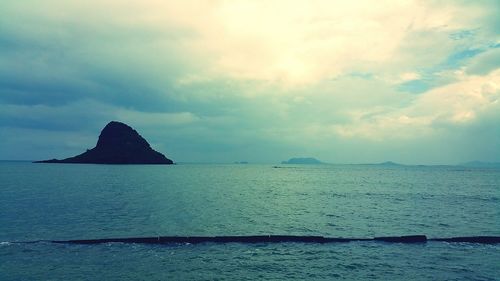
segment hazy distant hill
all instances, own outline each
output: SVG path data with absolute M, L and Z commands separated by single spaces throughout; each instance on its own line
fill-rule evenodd
M 357 165 L 363 165 L 380 166 L 406 166 L 403 164 L 401 164 L 390 161 L 386 161 L 386 162 L 377 163 L 373 163 L 359 164 Z
M 324 163 L 312 157 L 308 157 L 304 158 L 292 158 L 287 161 L 282 161 L 281 164 L 324 164 Z
M 468 162 L 459 164 L 459 166 L 467 167 L 486 168 L 500 168 L 500 162 L 487 162 L 475 161 L 472 161 Z
M 385 162 L 373 164 L 375 165 L 390 166 L 402 166 L 402 164 L 396 163 L 391 161 L 387 161 Z

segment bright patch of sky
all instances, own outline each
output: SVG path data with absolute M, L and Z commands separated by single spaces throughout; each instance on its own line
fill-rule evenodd
M 405 163 L 443 164 L 473 160 L 500 161 L 500 1 L 253 1 L 247 0 L 221 1 L 75 1 L 47 0 L 9 1 L 0 2 L 0 159 L 33 159 L 62 158 L 74 155 L 94 146 L 100 130 L 108 121 L 117 120 L 127 123 L 143 134 L 154 147 L 176 161 L 213 162 L 249 161 L 275 163 L 292 157 L 313 156 L 325 162 L 346 163 L 395 161 Z

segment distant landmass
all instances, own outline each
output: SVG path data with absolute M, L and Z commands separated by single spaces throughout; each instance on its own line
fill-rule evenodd
M 461 166 L 466 167 L 483 168 L 500 168 L 500 162 L 489 162 L 473 161 L 469 161 L 471 162 L 462 163 L 457 166 Z
M 281 164 L 324 164 L 324 163 L 312 157 L 308 157 L 304 158 L 292 158 L 286 161 L 282 161 Z
M 386 161 L 386 162 L 371 164 L 372 165 L 388 166 L 402 166 L 403 164 L 396 163 L 391 161 Z
M 95 147 L 79 155 L 61 160 L 54 159 L 39 161 L 35 161 L 35 163 L 77 163 L 100 164 L 173 164 L 173 161 L 167 158 L 163 154 L 152 149 L 147 141 L 135 130 L 131 127 L 121 122 L 113 121 L 105 126 L 101 132 Z

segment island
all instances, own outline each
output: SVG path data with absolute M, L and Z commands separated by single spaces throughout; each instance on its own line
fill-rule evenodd
M 491 162 L 473 161 L 469 161 L 471 162 L 462 163 L 457 165 L 460 166 L 470 168 L 500 168 L 500 162 Z
M 292 158 L 287 161 L 282 161 L 281 164 L 324 164 L 324 163 L 312 157 L 307 157 L 303 158 Z
M 172 160 L 167 158 L 163 154 L 152 149 L 149 143 L 135 130 L 131 127 L 123 123 L 116 121 L 111 121 L 103 128 L 98 139 L 96 146 L 79 155 L 61 160 L 56 159 L 37 161 L 34 163 L 74 163 L 97 164 L 175 164 Z
M 402 166 L 404 165 L 391 161 L 387 161 L 385 162 L 373 164 L 371 165 L 386 166 Z

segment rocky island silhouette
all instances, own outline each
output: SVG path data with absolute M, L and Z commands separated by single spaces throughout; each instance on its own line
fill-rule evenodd
M 282 161 L 281 164 L 325 164 L 315 158 L 311 157 L 295 157 L 297 158 L 292 158 L 286 161 Z
M 61 160 L 55 159 L 39 161 L 35 161 L 35 163 L 76 163 L 99 164 L 175 164 L 172 160 L 167 158 L 163 154 L 152 149 L 149 143 L 135 130 L 131 127 L 123 123 L 115 121 L 111 121 L 105 126 L 101 132 L 95 147 L 79 155 Z

